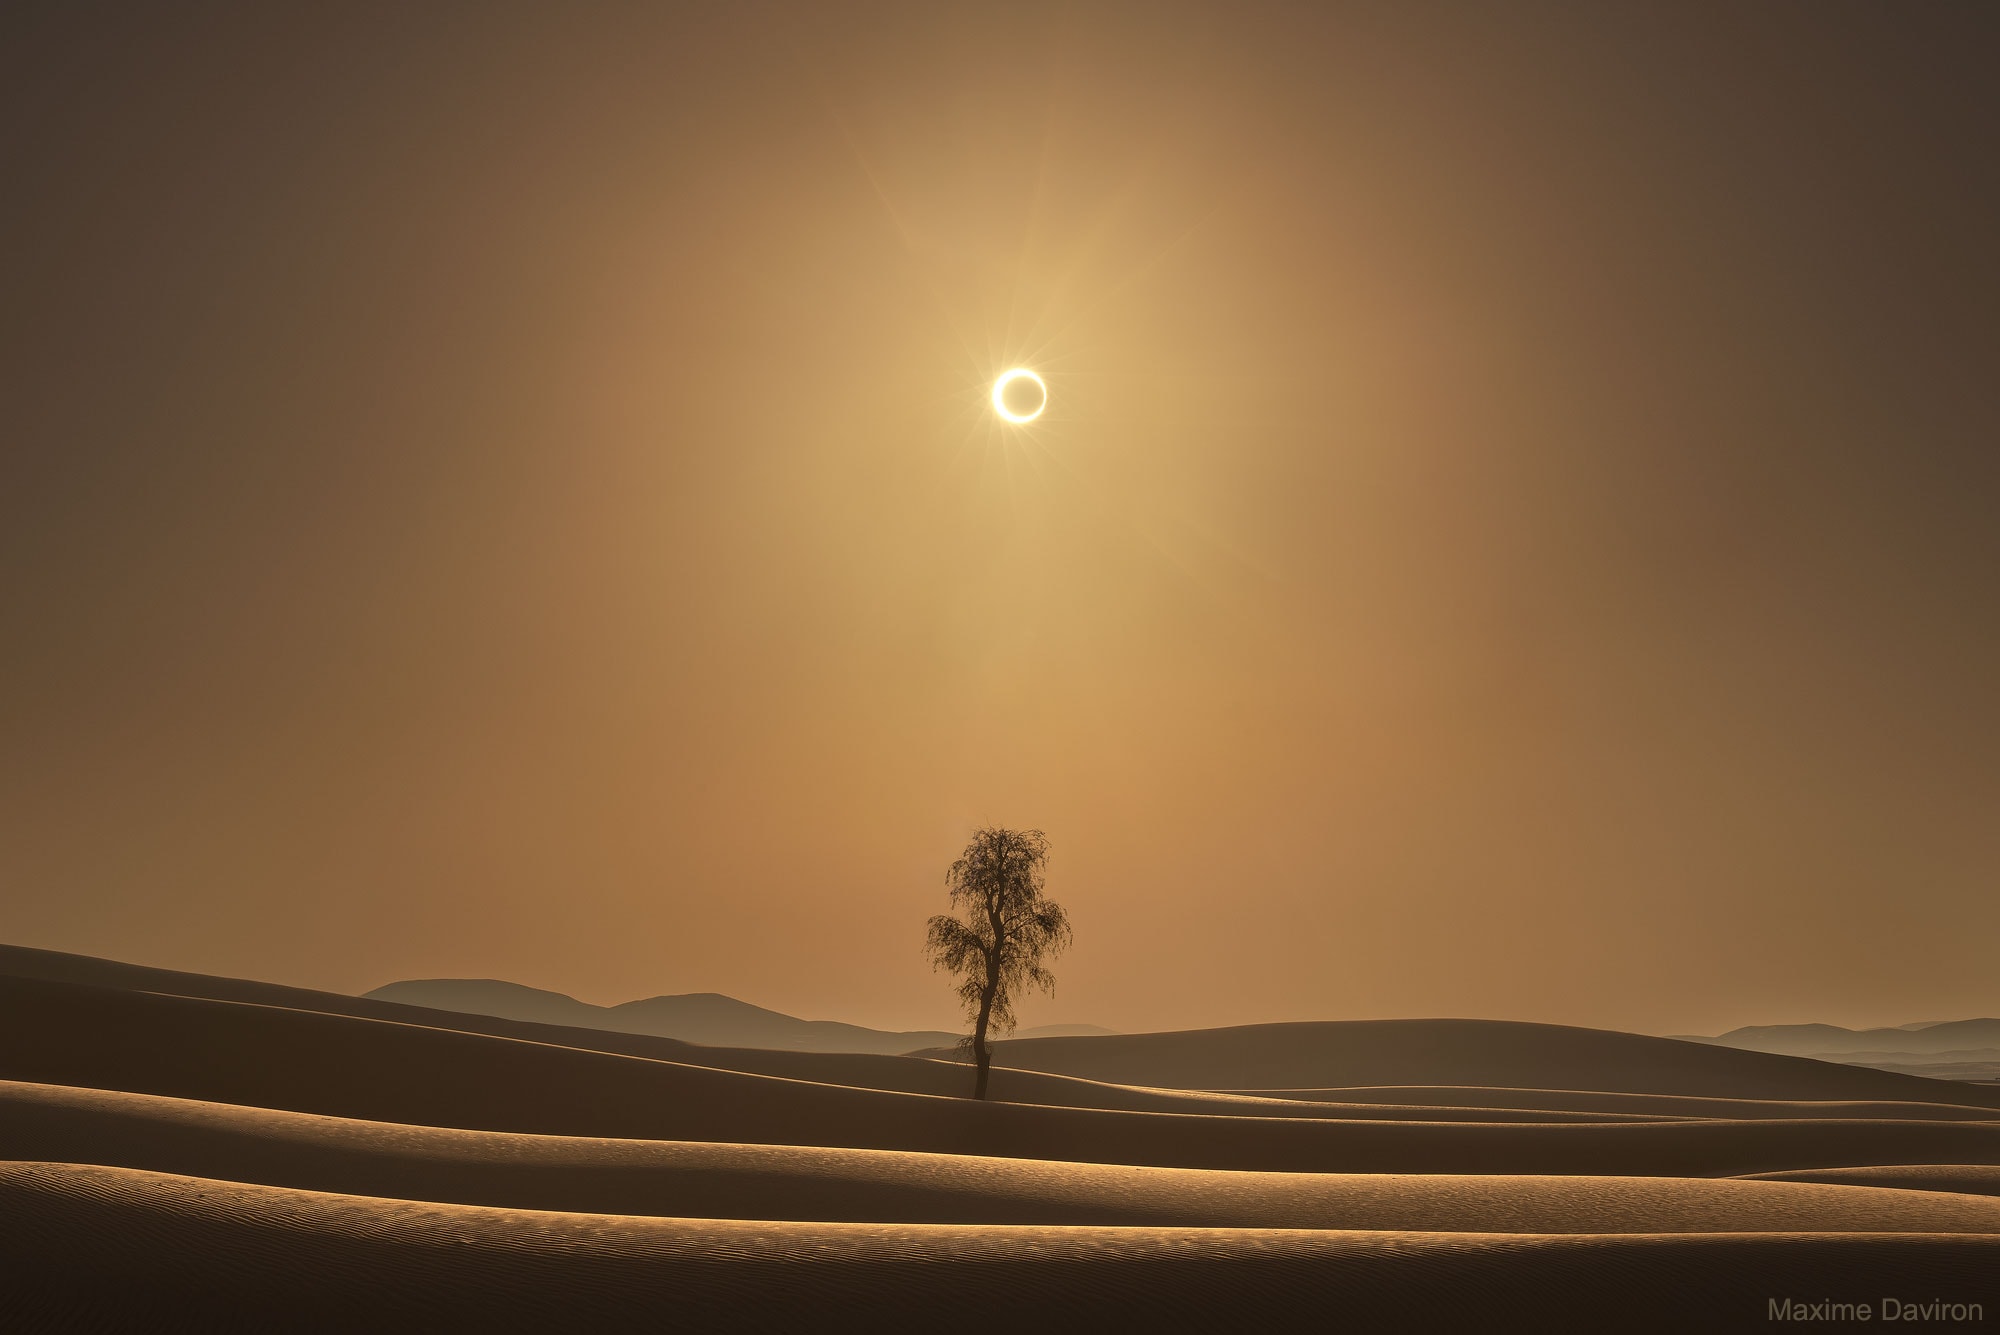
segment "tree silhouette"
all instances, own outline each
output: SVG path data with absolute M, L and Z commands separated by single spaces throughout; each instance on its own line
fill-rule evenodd
M 1042 961 L 1070 945 L 1071 931 L 1064 909 L 1043 896 L 1043 870 L 1048 854 L 1047 839 L 1040 830 L 1019 831 L 981 827 L 946 875 L 946 886 L 959 916 L 937 915 L 928 920 L 926 952 L 933 965 L 964 976 L 957 990 L 974 1025 L 970 1041 L 977 1067 L 974 1098 L 986 1097 L 991 1055 L 986 1038 L 990 1027 L 1010 1032 L 1015 1022 L 1013 1000 L 1020 987 L 1031 984 L 1052 992 L 1055 980 Z

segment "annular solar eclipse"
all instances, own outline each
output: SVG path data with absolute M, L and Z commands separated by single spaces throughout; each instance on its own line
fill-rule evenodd
M 1040 416 L 1047 406 L 1047 389 L 1040 377 L 1027 368 L 1015 368 L 1006 372 L 996 380 L 992 393 L 992 403 L 997 414 L 1007 422 L 1019 424 L 1031 422 Z

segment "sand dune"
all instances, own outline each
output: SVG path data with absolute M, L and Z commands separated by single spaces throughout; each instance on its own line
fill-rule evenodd
M 2000 1108 L 2000 1092 L 1946 1081 L 1689 1041 L 1573 1027 L 1484 1020 L 1395 1020 L 1272 1024 L 1169 1033 L 1011 1040 L 996 1045 L 995 1064 L 1121 1084 L 1211 1090 L 1331 1089 L 1340 1087 L 1442 1085 L 1536 1088 L 1764 1099 L 1849 1099 L 1955 1103 Z
M 1745 1175 L 1745 1179 L 1839 1184 L 2000 1196 L 2000 1166 L 1976 1164 L 1887 1164 L 1858 1167 L 1794 1170 L 1767 1174 Z
M 1989 1235 L 1812 1233 L 1570 1236 L 1294 1230 L 762 1223 L 533 1212 L 324 1194 L 106 1168 L 27 1163 L 0 1165 L 0 1248 L 14 1265 L 0 1314 L 29 1329 L 59 1313 L 64 1323 L 190 1330 L 522 1330 L 797 1329 L 802 1315 L 863 1320 L 882 1330 L 1285 1329 L 1303 1322 L 1396 1331 L 1480 1330 L 1525 1313 L 1541 1328 L 1655 1331 L 1766 1329 L 1771 1298 L 1982 1302 L 1990 1320 L 2000 1239 Z
M 990 1074 L 989 1097 L 996 1101 L 1131 1111 L 1206 1113 L 1214 1115 L 1491 1121 L 1671 1120 L 1680 1114 L 1656 1110 L 1539 1109 L 1527 1104 L 1439 1106 L 1418 1100 L 1407 1103 L 1308 1101 L 1255 1093 L 1172 1090 L 1110 1084 L 1076 1077 L 995 1068 Z M 961 1062 L 900 1056 L 790 1052 L 775 1050 L 698 1048 L 666 1059 L 714 1068 L 853 1087 L 964 1098 L 971 1087 L 972 1069 Z M 1967 1110 L 1967 1117 L 1989 1116 L 1985 1110 Z
M 150 968 L 55 952 L 0 945 L 0 977 L 244 1003 L 451 1030 L 842 1086 L 961 1098 L 972 1083 L 971 1069 L 959 1062 L 892 1055 L 710 1047 L 653 1035 L 623 1033 L 422 1007 L 240 980 Z M 1336 1106 L 1305 1108 L 1286 1102 L 1181 1090 L 1144 1089 L 1039 1072 L 995 1070 L 989 1096 L 998 1101 L 1133 1111 L 1204 1112 L 1230 1115 L 1424 1117 L 1438 1119 L 1456 1115 L 1441 1109 L 1411 1113 Z M 1464 1120 L 1589 1120 L 1596 1115 L 1588 1110 L 1542 1117 L 1522 1115 L 1530 1110 L 1503 1107 L 1490 1110 L 1466 1109 Z
M 337 1015 L 0 978 L 0 1009 L 33 1021 L 0 1026 L 0 1078 L 131 1091 L 429 1126 L 630 1138 L 819 1145 L 1184 1167 L 1317 1172 L 1481 1172 L 1707 1176 L 1885 1162 L 2000 1163 L 2000 1123 L 1886 1120 L 1483 1123 L 1185 1115 L 984 1103 L 803 1082 Z
M 1416 1020 L 1255 1026 L 1173 1033 L 1004 1040 L 998 1050 L 1018 1067 L 993 1071 L 994 1095 L 1007 1101 L 1168 1111 L 1181 1109 L 1102 1093 L 1103 1089 L 1304 1094 L 1355 1089 L 1523 1088 L 1785 1101 L 1943 1103 L 2000 1110 L 2000 1089 L 1684 1041 L 1560 1026 L 1465 1020 Z M 705 1047 L 673 1039 L 446 1011 L 267 983 L 154 968 L 66 953 L 0 944 L 0 976 L 252 1004 L 438 1028 L 819 1082 L 959 1098 L 970 1076 L 947 1049 L 920 1057 Z M 1232 1066 L 1318 1069 L 1343 1060 L 1358 1068 L 1338 1079 L 1227 1078 Z M 1619 1106 L 1608 1100 L 1598 1107 L 1494 1102 L 1501 1109 L 1681 1115 L 1661 1107 Z M 1151 1078 L 1161 1073 L 1070 1070 L 1070 1064 L 1128 1067 L 1169 1066 L 1175 1079 Z M 1360 1066 L 1420 1067 L 1418 1074 L 1359 1073 Z M 1187 1067 L 1208 1067 L 1203 1080 L 1185 1079 Z M 1408 1103 L 1450 1107 L 1446 1101 L 1417 1097 Z M 1383 1098 L 1356 1097 L 1356 1103 L 1383 1103 Z
M 1263 1099 L 1305 1101 L 1358 1109 L 1373 1105 L 1479 1109 L 1483 1112 L 1512 1109 L 1548 1114 L 1565 1111 L 1598 1115 L 1645 1115 L 1660 1118 L 1868 1118 L 1883 1117 L 1922 1120 L 1993 1120 L 2000 1117 L 2000 1109 L 1952 1103 L 1869 1100 L 1750 1099 L 1643 1094 L 1580 1090 L 1509 1089 L 1438 1086 L 1395 1086 L 1334 1089 L 1225 1091 Z
M 419 1022 L 436 1013 L 420 1007 L 258 981 L 157 968 L 62 952 L 0 944 L 0 977 L 6 977 L 275 1006 L 394 1021 Z M 495 1017 L 469 1016 L 459 1017 L 482 1025 L 471 1032 L 500 1032 L 483 1027 L 484 1020 L 494 1020 L 501 1028 L 511 1024 Z M 674 1040 L 656 1039 L 661 1044 L 685 1047 Z
M 1098 1329 L 1139 1323 L 1246 1328 L 1335 1321 L 1394 1330 L 1486 1328 L 1528 1312 L 1550 1328 L 1767 1329 L 1771 1297 L 1976 1301 L 2000 1312 L 2000 1092 L 1719 1047 L 1555 1027 L 1434 1021 L 1026 1041 L 1011 1048 L 1064 1070 L 997 1069 L 994 1103 L 964 1099 L 965 1067 L 916 1057 L 703 1048 L 667 1039 L 515 1021 L 0 949 L 0 1250 L 11 1262 L 0 1325 L 103 1324 L 192 1329 L 642 1328 L 676 1324 L 795 1329 L 800 1313 L 859 1305 L 879 1327 Z
M 2000 1232 L 2000 1201 L 1988 1196 L 1730 1179 L 1225 1172 L 867 1150 L 541 1136 L 418 1127 L 68 1087 L 0 1083 L 0 1159 L 94 1164 L 329 1192 L 547 1210 L 765 1220 L 1181 1226 L 1533 1233 L 1722 1232 Z

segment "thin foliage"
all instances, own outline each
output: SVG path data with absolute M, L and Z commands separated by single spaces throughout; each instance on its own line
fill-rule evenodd
M 979 1065 L 977 1096 L 983 1098 L 989 1060 L 985 1037 L 989 1031 L 1011 1032 L 1016 1023 L 1015 1000 L 1026 987 L 1052 991 L 1056 979 L 1044 962 L 1071 944 L 1071 929 L 1064 909 L 1044 895 L 1048 842 L 1040 830 L 1017 831 L 991 827 L 977 830 L 964 852 L 946 873 L 947 889 L 956 913 L 933 916 L 927 924 L 926 953 L 934 966 L 961 977 L 956 991 L 974 1027 L 967 1041 Z

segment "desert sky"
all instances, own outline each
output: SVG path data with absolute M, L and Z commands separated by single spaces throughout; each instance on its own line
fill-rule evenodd
M 695 990 L 892 1029 L 953 1025 L 950 988 L 921 958 L 946 868 L 977 824 L 1043 828 L 1077 941 L 1021 1020 L 1157 1029 L 1299 1019 L 1474 1015 L 1687 1034 L 1763 1022 L 1898 1023 L 2000 1013 L 2000 523 L 2000 10 L 1984 4 L 1381 4 L 9 6 L 0 33 L 0 941 L 348 992 L 411 976 L 502 977 L 600 1002 Z M 999 422 L 987 392 L 1014 365 L 1044 376 L 1050 408 L 1028 428 Z

